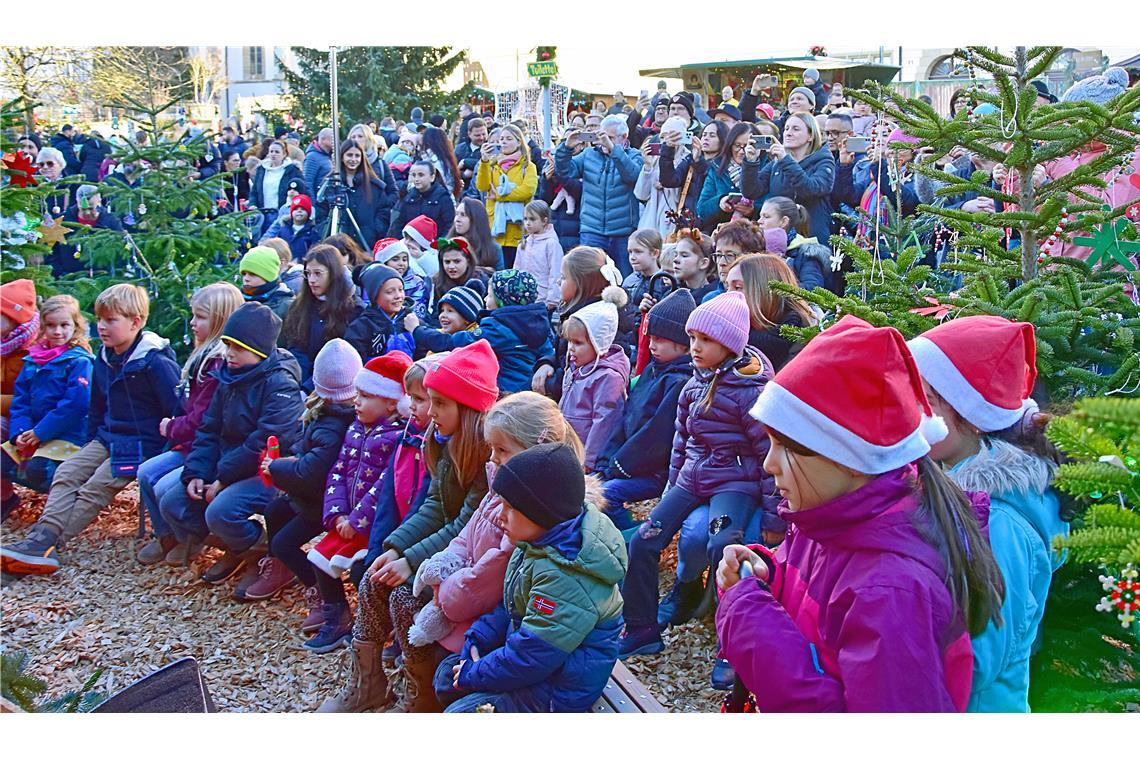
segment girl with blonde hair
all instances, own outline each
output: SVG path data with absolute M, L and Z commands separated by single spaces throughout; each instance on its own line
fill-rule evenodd
M 777 371 L 790 357 L 794 342 L 781 334 L 781 326 L 806 327 L 817 322 L 815 313 L 800 299 L 770 287 L 771 283 L 778 282 L 797 287 L 799 284 L 794 273 L 783 259 L 773 254 L 752 254 L 742 258 L 734 264 L 728 275 L 728 289 L 743 292 L 750 315 L 749 345 L 759 349 L 768 357 Z
M 79 302 L 71 295 L 57 295 L 46 300 L 39 308 L 39 333 L 22 360 L 20 371 L 15 383 L 9 414 L 9 425 L 2 455 L 3 467 L 4 517 L 20 502 L 11 487 L 11 483 L 18 483 L 41 493 L 48 492 L 57 466 L 78 451 L 87 441 L 85 425 L 90 399 L 90 386 L 93 358 L 88 340 L 88 325 L 80 310 Z
M 205 286 L 194 293 L 190 301 L 192 314 L 190 329 L 194 337 L 194 348 L 183 367 L 180 392 L 184 414 L 160 421 L 159 431 L 168 440 L 167 451 L 142 463 L 138 470 L 140 500 L 151 518 L 152 538 L 140 548 L 137 558 L 142 565 L 152 565 L 164 560 L 173 567 L 185 564 L 190 546 L 179 543 L 161 515 L 158 505 L 162 497 L 169 489 L 181 487 L 181 470 L 203 416 L 218 385 L 213 373 L 224 361 L 224 345 L 219 340 L 226 321 L 244 301 L 241 291 L 230 283 L 219 282 Z
M 496 242 L 502 247 L 507 268 L 513 268 L 516 249 L 523 238 L 524 208 L 536 194 L 538 183 L 538 170 L 531 164 L 526 137 L 520 129 L 511 123 L 502 127 L 495 142 L 489 141 L 482 146 L 476 177 L 476 188 L 487 195 L 487 210 L 492 222 L 492 231 Z

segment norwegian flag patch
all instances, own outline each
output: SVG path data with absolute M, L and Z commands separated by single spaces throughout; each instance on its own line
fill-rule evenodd
M 541 595 L 535 595 L 533 602 L 534 609 L 541 614 L 548 615 L 553 614 L 557 606 L 557 603 Z

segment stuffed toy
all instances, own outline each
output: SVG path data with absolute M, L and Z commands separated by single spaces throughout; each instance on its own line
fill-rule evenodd
M 414 646 L 423 646 L 434 643 L 449 633 L 456 624 L 448 619 L 434 599 L 416 614 L 414 621 L 408 632 L 408 642 Z M 420 565 L 413 583 L 413 595 L 418 597 L 428 586 L 438 585 L 466 565 L 461 557 L 446 551 L 442 551 L 435 554 Z

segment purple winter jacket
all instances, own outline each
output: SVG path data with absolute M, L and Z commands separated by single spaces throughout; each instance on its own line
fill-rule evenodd
M 718 492 L 740 492 L 752 496 L 764 509 L 763 530 L 782 531 L 785 526 L 775 513 L 778 502 L 772 477 L 764 471 L 762 464 L 769 447 L 769 441 L 761 423 L 748 413 L 774 373 L 768 359 L 753 347 L 747 347 L 745 355 L 734 364 L 730 361 L 719 370 L 720 379 L 709 410 L 701 410 L 702 400 L 714 376 L 714 371 L 697 369 L 681 390 L 669 474 L 669 486 L 677 485 L 699 497 L 709 497 Z
M 219 382 L 213 374 L 225 361 L 221 355 L 206 360 L 199 371 L 190 380 L 186 398 L 182 402 L 184 413 L 171 419 L 167 426 L 166 436 L 173 450 L 188 452 Z
M 355 419 L 346 432 L 343 444 L 336 460 L 327 477 L 322 522 L 326 530 L 333 530 L 338 517 L 348 516 L 350 524 L 356 532 L 366 537 L 370 535 L 379 490 L 378 483 L 400 442 L 405 424 L 398 418 L 383 420 L 368 428 Z
M 973 655 L 968 633 L 944 581 L 946 567 L 937 549 L 924 540 L 916 527 L 920 490 L 914 464 L 883 474 L 856 491 L 809 510 L 794 513 L 781 504 L 780 515 L 791 524 L 786 539 L 771 556 L 774 569 L 767 586 L 754 579 L 744 579 L 722 595 L 715 619 L 722 652 L 755 698 L 761 712 L 948 712 L 965 710 L 971 687 Z
M 585 446 L 585 470 L 590 473 L 613 433 L 621 424 L 629 384 L 630 364 L 623 348 L 612 344 L 603 356 L 589 366 L 577 368 L 571 360 L 563 379 L 560 409 Z

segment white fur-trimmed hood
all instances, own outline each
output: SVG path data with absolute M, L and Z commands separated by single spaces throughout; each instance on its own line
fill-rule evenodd
M 1041 495 L 1049 488 L 1056 471 L 1056 465 L 1021 449 L 1003 440 L 991 438 L 983 444 L 978 454 L 949 471 L 949 477 L 965 491 L 983 491 L 992 495 L 1021 493 L 1029 495 Z

